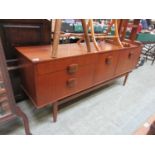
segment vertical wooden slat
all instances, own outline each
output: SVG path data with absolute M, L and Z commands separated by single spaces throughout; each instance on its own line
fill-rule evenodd
M 15 108 L 14 107 L 15 101 L 14 96 L 12 91 L 12 87 L 8 72 L 6 69 L 7 69 L 7 65 L 5 60 L 4 51 L 2 44 L 2 41 L 0 37 L 0 62 L 1 70 L 3 78 L 4 86 L 7 93 L 6 93 L 8 98 L 10 107 L 13 112 L 15 112 Z

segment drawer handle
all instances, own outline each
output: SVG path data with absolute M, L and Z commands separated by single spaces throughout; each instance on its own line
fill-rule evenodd
M 105 59 L 105 63 L 108 65 L 112 64 L 112 57 L 110 56 Z
M 69 74 L 73 74 L 77 72 L 78 68 L 78 64 L 71 64 L 71 65 L 67 67 L 67 70 Z
M 67 80 L 67 81 L 66 85 L 67 83 L 67 87 L 72 88 L 76 86 L 77 85 L 77 81 L 76 78 L 74 78 Z
M 135 52 L 130 52 L 128 56 L 129 60 L 130 59 L 133 57 L 134 53 Z

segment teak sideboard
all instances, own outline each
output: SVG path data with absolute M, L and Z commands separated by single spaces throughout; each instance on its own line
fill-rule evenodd
M 140 56 L 142 45 L 137 42 L 131 42 L 126 41 L 130 44 L 130 47 L 121 47 L 102 41 L 99 45 L 102 50 L 97 52 L 91 42 L 92 52 L 87 52 L 85 43 L 79 44 L 67 44 L 59 45 L 57 58 L 51 58 L 50 53 L 52 46 L 50 45 L 28 46 L 20 47 L 16 47 L 17 52 L 19 56 L 20 65 L 22 66 L 21 69 L 22 86 L 24 90 L 36 107 L 39 108 L 43 107 L 49 104 L 53 104 L 53 111 L 54 121 L 56 121 L 58 108 L 58 105 L 61 101 L 76 97 L 99 87 L 110 81 L 115 79 L 119 77 L 125 76 L 124 85 L 126 81 L 129 73 L 135 68 Z

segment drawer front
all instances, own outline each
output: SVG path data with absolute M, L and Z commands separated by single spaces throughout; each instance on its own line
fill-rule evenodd
M 132 49 L 124 51 L 125 50 L 121 51 L 120 51 L 119 55 L 119 59 L 117 67 L 115 74 L 117 75 L 125 73 L 130 71 L 136 67 L 136 65 L 138 62 L 140 55 L 140 49 L 138 48 L 134 48 L 136 49 Z
M 56 78 L 56 82 L 55 80 L 56 86 L 56 93 L 57 99 L 61 99 L 68 96 L 75 94 L 75 93 L 85 89 L 92 86 L 93 82 L 93 80 L 94 66 L 96 65 L 92 64 L 91 65 L 87 65 L 79 67 L 79 69 L 77 73 L 71 75 L 67 73 L 65 72 L 67 71 L 62 71 L 54 73 Z
M 94 77 L 95 75 L 94 81 L 95 79 L 95 84 L 96 82 L 98 83 L 108 80 L 114 76 L 114 74 L 118 60 L 119 52 L 115 51 L 116 52 L 100 53 L 99 55 L 97 63 L 95 70 L 95 74 Z
M 59 71 L 63 70 L 67 70 L 66 71 L 70 68 L 70 72 L 71 70 L 71 66 L 73 67 L 77 66 L 77 68 L 76 69 L 81 66 L 90 64 L 94 64 L 95 63 L 97 58 L 97 54 L 89 54 L 85 55 L 79 56 L 74 57 L 58 59 L 53 60 L 46 62 L 42 62 L 36 65 L 36 70 L 38 75 L 42 75 L 45 74 Z

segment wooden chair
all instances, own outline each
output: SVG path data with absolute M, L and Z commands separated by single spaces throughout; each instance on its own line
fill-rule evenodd
M 55 58 L 57 55 L 58 46 L 59 42 L 59 39 L 61 35 L 61 19 L 56 19 L 55 24 L 55 26 L 53 38 L 53 44 L 51 52 L 51 57 Z M 90 42 L 87 29 L 86 21 L 83 19 L 81 20 L 84 32 L 84 36 L 86 43 L 88 52 L 92 51 L 91 50 L 90 46 Z
M 0 125 L 9 122 L 7 121 L 11 121 L 17 118 L 17 117 L 22 119 L 24 125 L 25 131 L 25 133 L 29 135 L 31 134 L 29 126 L 29 122 L 27 117 L 25 113 L 16 105 L 16 102 L 14 96 L 13 91 L 9 74 L 4 53 L 4 49 L 2 43 L 1 36 L 0 38 Z M 1 31 L 1 26 L 0 28 L 0 33 Z
M 123 47 L 123 46 L 120 40 L 118 30 L 118 20 L 114 19 L 113 18 L 109 26 L 108 27 L 107 31 L 101 34 L 95 34 L 94 30 L 93 21 L 94 20 L 90 19 L 89 18 L 87 26 L 87 30 L 90 28 L 91 35 L 90 36 L 92 39 L 94 45 L 98 52 L 99 51 L 101 50 L 96 40 L 97 39 L 99 39 L 103 41 L 105 39 L 111 39 L 109 40 L 113 39 L 114 43 L 116 43 L 118 46 Z M 108 35 L 111 30 L 111 29 L 114 24 L 115 30 L 114 35 L 112 36 Z M 81 38 L 78 42 L 79 43 L 85 38 Z
M 87 49 L 88 52 L 91 52 L 90 43 L 90 37 L 97 51 L 101 51 L 101 49 L 98 44 L 96 40 L 98 39 L 103 40 L 103 39 L 107 39 L 114 40 L 112 41 L 118 45 L 118 46 L 123 47 L 123 45 L 120 40 L 118 30 L 118 21 L 115 19 L 113 19 L 106 32 L 106 33 L 96 35 L 94 31 L 93 20 L 91 19 L 89 19 L 87 24 L 86 25 L 86 20 L 82 19 L 81 20 L 83 29 L 84 33 L 85 34 L 69 34 L 68 37 L 72 35 L 73 36 L 79 37 L 81 39 L 77 42 L 80 43 L 81 43 L 82 40 L 84 40 L 86 41 Z M 55 24 L 54 34 L 53 37 L 53 46 L 51 52 L 51 57 L 55 58 L 57 56 L 57 52 L 59 41 L 60 36 L 62 36 L 61 33 L 61 19 L 56 19 Z M 113 36 L 109 36 L 108 33 L 110 32 L 111 28 L 114 24 L 115 30 L 115 32 Z M 88 30 L 90 29 L 90 34 L 88 34 Z

